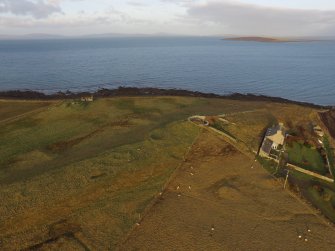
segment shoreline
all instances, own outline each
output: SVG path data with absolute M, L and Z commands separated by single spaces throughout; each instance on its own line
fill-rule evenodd
M 244 101 L 263 101 L 299 105 L 319 109 L 331 109 L 334 107 L 330 105 L 320 105 L 307 102 L 290 100 L 285 98 L 262 95 L 247 93 L 248 94 L 235 93 L 223 95 L 212 93 L 205 93 L 196 91 L 192 91 L 180 89 L 173 89 L 153 88 L 123 87 L 121 86 L 115 89 L 101 89 L 94 92 L 80 92 L 76 93 L 69 91 L 63 92 L 59 92 L 52 94 L 46 94 L 42 92 L 27 90 L 22 90 L 0 91 L 0 99 L 15 100 L 48 100 L 71 99 L 75 99 L 84 96 L 92 95 L 97 98 L 111 97 L 142 96 L 178 96 L 191 97 L 214 98 L 235 100 Z

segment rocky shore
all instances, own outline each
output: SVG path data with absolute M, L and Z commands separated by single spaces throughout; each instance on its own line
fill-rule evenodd
M 302 105 L 314 108 L 321 109 L 330 109 L 330 106 L 325 106 L 304 102 L 294 101 L 278 97 L 272 97 L 263 95 L 249 94 L 234 93 L 229 95 L 220 95 L 212 93 L 205 93 L 194 91 L 175 89 L 146 88 L 127 87 L 120 87 L 116 89 L 102 89 L 92 93 L 88 92 L 80 92 L 76 93 L 68 91 L 64 92 L 59 92 L 52 94 L 45 94 L 45 93 L 28 90 L 22 90 L 4 91 L 0 92 L 0 98 L 7 99 L 14 99 L 33 100 L 37 99 L 41 100 L 60 99 L 74 99 L 79 98 L 85 96 L 92 95 L 97 98 L 102 97 L 131 96 L 186 96 L 193 97 L 216 98 L 245 101 L 264 101 L 282 103 Z

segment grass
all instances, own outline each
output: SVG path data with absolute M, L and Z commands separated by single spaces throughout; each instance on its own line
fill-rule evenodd
M 281 162 L 278 166 L 278 163 L 271 159 L 264 158 L 260 156 L 257 156 L 257 161 L 262 165 L 264 169 L 268 171 L 268 172 L 276 177 L 285 177 L 286 173 L 286 171 L 282 169 L 282 164 Z
M 325 148 L 329 163 L 330 167 L 331 171 L 332 169 L 332 174 L 335 175 L 335 171 L 334 154 L 334 150 L 331 148 L 328 137 L 326 135 L 323 140 L 324 148 Z
M 264 111 L 264 106 L 271 106 L 262 102 L 246 102 L 227 100 L 181 97 L 119 97 L 121 98 L 99 99 L 91 103 L 76 102 L 68 100 L 61 103 L 21 117 L 13 122 L 3 124 L 0 128 L 0 190 L 2 202 L 0 206 L 0 215 L 7 220 L 0 223 L 1 249 L 8 247 L 19 250 L 47 239 L 51 225 L 63 219 L 80 225 L 84 235 L 103 240 L 97 250 L 109 250 L 115 248 L 116 244 L 138 219 L 138 214 L 143 212 L 147 206 L 160 191 L 175 169 L 179 166 L 192 143 L 199 133 L 199 128 L 186 121 L 188 117 L 196 114 L 205 115 L 214 115 L 254 109 L 263 109 L 256 117 L 249 114 L 232 118 L 237 125 L 228 128 L 229 133 L 239 136 L 251 144 L 255 144 L 262 130 L 274 117 L 271 113 L 272 109 Z M 2 107 L 0 114 L 21 114 L 26 110 L 24 102 L 12 104 L 9 100 L 7 105 Z M 271 104 L 274 110 L 279 109 L 280 104 Z M 273 163 L 266 163 L 273 171 Z M 282 114 L 287 112 L 284 108 Z
M 196 114 L 218 114 L 224 112 L 241 110 L 246 109 L 247 105 L 237 101 L 228 101 L 217 99 L 210 99 L 175 97 L 125 98 L 99 99 L 92 103 L 83 105 L 82 102 L 65 101 L 59 105 L 32 115 L 24 117 L 16 121 L 5 125 L 0 128 L 0 137 L 2 146 L 0 150 L 0 178 L 13 177 L 25 177 L 26 173 L 16 173 L 16 163 L 29 157 L 31 152 L 39 151 L 53 159 L 47 163 L 42 161 L 26 168 L 32 170 L 40 170 L 47 166 L 51 168 L 56 168 L 65 164 L 79 161 L 88 157 L 92 157 L 101 152 L 117 146 L 140 141 L 149 136 L 152 131 L 174 121 L 185 120 L 190 116 Z M 129 124 L 127 126 L 117 125 L 125 121 Z M 261 106 L 263 103 L 255 103 L 254 106 Z M 64 146 L 64 149 L 57 147 L 52 146 Z M 17 110 L 21 107 L 17 105 Z M 22 106 L 26 105 L 22 102 Z
M 289 177 L 289 183 L 299 188 L 298 191 L 309 201 L 317 208 L 329 219 L 333 222 L 335 222 L 335 185 L 324 181 L 300 172 L 294 170 L 290 170 Z M 270 173 L 275 175 L 276 177 L 280 177 L 284 178 L 286 174 L 286 170 L 279 168 L 277 174 L 276 171 L 277 163 L 273 161 L 264 158 L 258 157 L 258 160 L 263 167 Z M 295 154 L 301 156 L 294 156 L 296 161 L 300 161 L 305 157 L 300 155 L 302 155 L 301 146 L 295 146 L 295 148 L 291 149 L 290 154 Z M 306 154 L 306 151 L 302 153 Z M 307 151 L 308 154 L 311 151 Z M 315 152 L 311 153 L 315 155 Z
M 225 126 L 220 122 L 219 121 L 215 121 L 213 125 L 211 126 L 218 130 L 223 132 L 228 135 L 234 139 L 236 139 L 234 135 L 233 135 L 228 131 L 227 131 Z
M 293 164 L 301 167 L 308 170 L 319 173 L 320 174 L 325 175 L 328 171 L 326 167 L 323 159 L 321 155 L 317 150 L 300 143 L 296 142 L 291 143 L 293 144 L 287 146 L 286 148 L 288 155 L 289 162 Z
M 311 201 L 313 205 L 320 209 L 323 214 L 333 222 L 335 222 L 335 192 L 332 190 L 325 188 L 321 188 L 321 189 L 314 187 L 311 186 L 304 191 L 305 196 Z
M 0 149 L 1 163 L 1 189 L 2 201 L 0 213 L 9 220 L 0 225 L 0 238 L 7 236 L 15 229 L 19 229 L 22 234 L 16 233 L 22 247 L 29 246 L 29 242 L 22 241 L 34 237 L 24 231 L 37 226 L 42 232 L 51 223 L 65 218 L 78 224 L 84 229 L 92 229 L 92 215 L 96 225 L 100 220 L 111 224 L 107 230 L 110 242 L 104 249 L 115 246 L 120 239 L 138 219 L 138 213 L 142 212 L 160 190 L 181 161 L 199 132 L 199 128 L 185 121 L 189 113 L 190 107 L 195 101 L 177 97 L 174 101 L 155 98 L 158 103 L 162 100 L 162 106 L 150 102 L 153 109 L 149 107 L 149 102 L 134 99 L 136 109 L 131 106 L 119 108 L 118 104 L 121 99 L 100 100 L 86 106 L 68 101 L 57 107 L 24 118 L 0 128 L 0 137 L 4 147 Z M 64 147 L 63 151 L 54 151 L 50 146 L 58 143 L 58 147 Z M 181 103 L 185 108 L 184 114 L 179 111 Z M 99 229 L 99 233 L 102 237 L 105 230 Z M 45 235 L 41 232 L 36 235 L 41 237 Z M 141 109 L 141 116 L 137 110 Z
M 4 126 L 0 130 L 0 135 L 2 146 L 0 150 L 0 166 L 4 166 L 11 162 L 15 162 L 16 158 L 37 149 L 41 151 L 46 152 L 52 145 L 57 144 L 66 146 L 66 142 L 75 141 L 84 137 L 82 148 L 97 148 L 93 154 L 105 147 L 109 138 L 115 138 L 116 134 L 119 139 L 121 134 L 129 132 L 129 139 L 125 134 L 124 143 L 131 142 L 131 138 L 136 138 L 140 139 L 144 137 L 146 133 L 153 129 L 159 122 L 163 122 L 158 111 L 161 111 L 166 116 L 166 123 L 173 121 L 173 118 L 169 119 L 167 113 L 174 110 L 165 112 L 156 108 L 149 108 L 139 105 L 135 107 L 131 105 L 127 107 L 125 104 L 131 104 L 135 101 L 129 103 L 127 99 L 114 100 L 100 100 L 84 107 L 79 103 L 67 101 L 60 106 L 20 120 L 15 123 Z M 117 126 L 118 122 L 127 120 L 130 126 Z M 98 131 L 94 137 L 86 137 L 93 133 Z M 136 128 L 137 132 L 132 129 Z M 137 133 L 139 135 L 131 135 Z M 85 142 L 90 145 L 85 145 Z M 92 138 L 95 140 L 88 140 Z
M 259 109 L 254 111 L 246 113 L 227 115 L 225 118 L 231 123 L 225 126 L 226 131 L 233 135 L 238 139 L 246 144 L 250 149 L 257 150 L 262 139 L 263 134 L 262 131 L 270 125 L 272 125 L 276 120 L 272 114 L 268 111 L 264 109 Z
M 183 159 L 183 157 L 199 132 L 198 128 L 187 122 L 169 123 L 166 127 L 156 130 L 162 131 L 160 140 L 149 138 L 137 143 L 124 145 L 109 150 L 94 157 L 90 158 L 43 173 L 38 176 L 31 177 L 28 181 L 14 183 L 2 188 L 2 205 L 0 209 L 1 215 L 8 218 L 7 225 L 0 226 L 0 233 L 6 234 L 8 230 L 15 228 L 26 229 L 35 225 L 46 225 L 65 217 L 76 218 L 75 222 L 80 224 L 82 228 L 89 228 L 91 219 L 88 215 L 95 214 L 96 221 L 103 220 L 111 222 L 108 231 L 109 235 L 113 236 L 110 245 L 114 246 L 120 239 L 138 219 L 138 214 L 142 212 L 155 195 L 159 192 L 172 173 Z M 15 210 L 16 217 L 11 219 Z
M 294 170 L 290 170 L 289 175 L 289 183 L 299 188 L 300 193 L 310 202 L 317 208 L 329 219 L 333 222 L 335 222 L 335 188 L 334 184 L 329 183 L 310 176 L 306 174 Z M 257 159 L 264 168 L 270 173 L 278 177 L 284 178 L 286 175 L 286 170 L 279 168 L 277 173 L 276 170 L 277 165 L 274 161 L 259 157 Z
M 10 101 L 6 100 L 0 100 L 0 122 L 9 119 L 14 118 L 18 116 L 38 109 L 45 108 L 56 102 L 52 101 L 20 101 L 14 100 Z

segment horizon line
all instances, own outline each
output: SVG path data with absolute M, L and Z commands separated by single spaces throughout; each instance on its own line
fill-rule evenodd
M 321 35 L 299 36 L 277 36 L 267 35 L 233 34 L 218 34 L 206 35 L 184 34 L 162 33 L 152 33 L 148 34 L 144 33 L 92 33 L 77 35 L 72 35 L 45 33 L 28 33 L 26 34 L 0 34 L 0 40 L 21 39 L 64 39 L 87 38 L 98 38 L 121 37 L 211 37 L 234 38 L 243 38 L 250 37 L 265 38 L 288 39 L 306 39 L 329 40 L 334 40 L 335 36 L 333 35 L 325 36 L 327 35 Z

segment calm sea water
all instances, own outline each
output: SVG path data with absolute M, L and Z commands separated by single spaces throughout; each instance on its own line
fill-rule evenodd
M 263 94 L 282 97 L 294 100 L 311 102 L 320 104 L 335 105 L 335 42 L 283 43 L 268 43 L 225 41 L 218 38 L 130 38 L 84 39 L 17 41 L 0 41 L 0 90 L 27 89 L 43 91 L 48 93 L 52 92 L 69 90 L 76 91 L 88 90 L 92 91 L 101 88 L 113 88 L 123 86 L 176 88 L 223 94 L 228 94 L 233 92 Z

